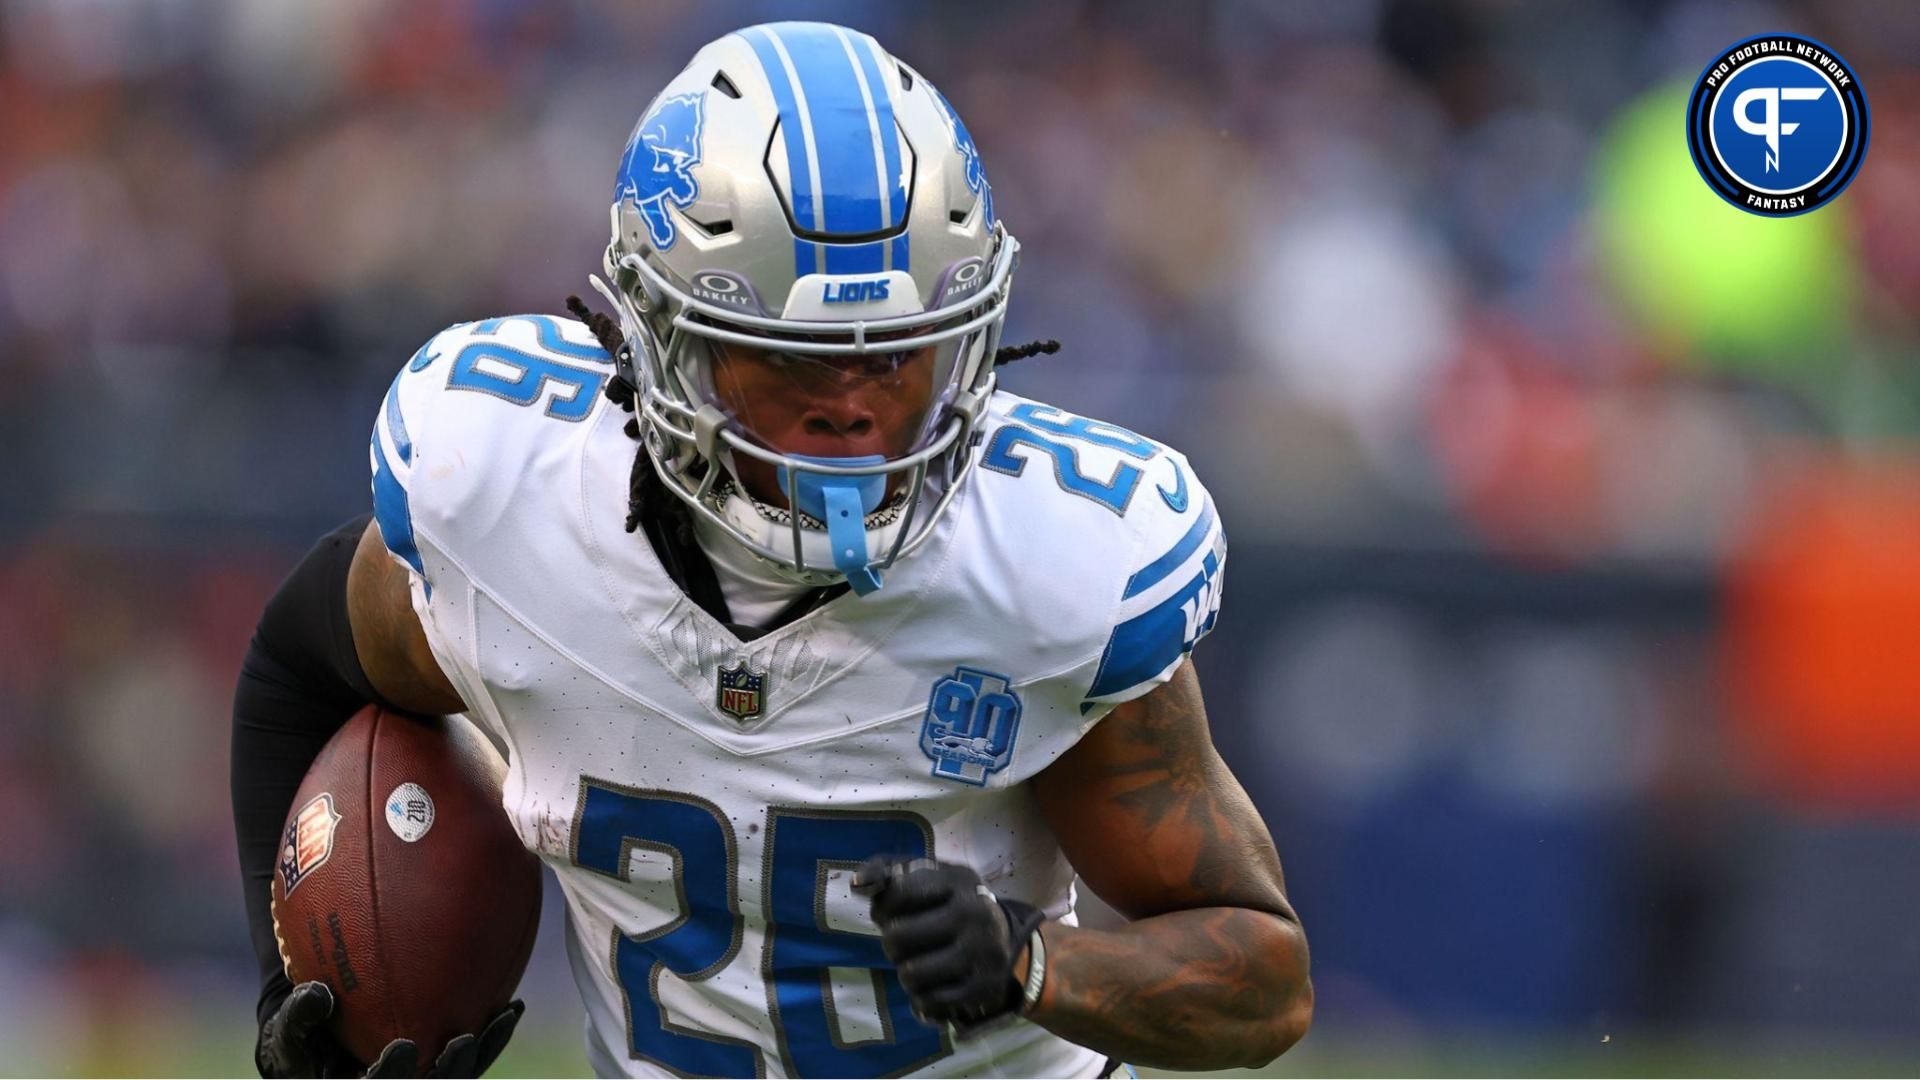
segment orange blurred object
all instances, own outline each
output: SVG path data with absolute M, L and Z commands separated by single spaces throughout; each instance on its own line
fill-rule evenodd
M 1768 787 L 1835 809 L 1920 811 L 1920 467 L 1828 462 L 1801 471 L 1763 498 L 1747 543 L 1730 570 L 1726 661 L 1732 717 Z

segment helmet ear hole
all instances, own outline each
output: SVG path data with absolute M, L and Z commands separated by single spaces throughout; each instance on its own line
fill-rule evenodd
M 616 284 L 629 295 L 633 297 L 639 310 L 644 313 L 650 313 L 659 309 L 664 300 L 664 295 L 656 284 L 640 273 L 624 259 L 616 270 Z

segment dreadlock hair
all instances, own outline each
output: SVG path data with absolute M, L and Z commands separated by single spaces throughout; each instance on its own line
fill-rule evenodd
M 1004 346 L 997 349 L 994 360 L 995 367 L 1002 366 L 1023 359 L 1042 354 L 1052 354 L 1058 352 L 1062 345 L 1056 340 L 1046 339 L 1031 342 L 1018 346 Z
M 667 492 L 643 444 L 637 452 L 630 472 L 628 510 L 624 525 L 628 534 L 637 531 L 649 507 L 667 516 L 670 529 L 682 543 L 692 543 L 692 521 L 685 506 Z M 587 326 L 603 349 L 610 355 L 631 362 L 631 352 L 617 321 L 605 314 L 590 309 L 578 295 L 568 295 L 566 309 Z M 607 380 L 604 389 L 605 396 L 629 413 L 637 413 L 637 390 L 626 379 L 617 374 Z M 637 415 L 627 420 L 623 431 L 637 441 L 643 440 Z
M 630 534 L 638 529 L 648 508 L 655 507 L 668 516 L 668 522 L 677 539 L 684 543 L 693 543 L 692 520 L 686 507 L 666 490 L 643 444 L 636 455 L 629 479 L 629 498 L 625 529 Z M 606 314 L 590 309 L 578 295 L 568 295 L 566 309 L 588 327 L 602 348 L 611 356 L 631 361 L 630 348 L 616 320 Z M 997 349 L 993 364 L 1000 366 L 1037 355 L 1057 353 L 1062 347 L 1057 340 L 1047 339 Z M 604 395 L 629 413 L 637 413 L 637 388 L 617 374 L 606 381 Z M 625 433 L 637 441 L 643 440 L 637 415 L 626 421 Z

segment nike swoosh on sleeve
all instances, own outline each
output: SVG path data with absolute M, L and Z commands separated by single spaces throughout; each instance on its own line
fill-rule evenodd
M 1156 485 L 1156 489 L 1168 506 L 1177 514 L 1183 514 L 1189 505 L 1189 494 L 1185 475 L 1176 462 L 1173 466 L 1176 476 L 1176 489 L 1170 493 L 1164 486 Z

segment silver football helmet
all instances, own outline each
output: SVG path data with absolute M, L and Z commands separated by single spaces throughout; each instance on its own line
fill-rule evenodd
M 651 103 L 630 136 L 616 181 L 605 269 L 613 284 L 594 283 L 617 309 L 633 356 L 618 360 L 634 388 L 645 449 L 666 486 L 699 515 L 799 581 L 822 585 L 846 579 L 861 594 L 880 587 L 880 572 L 924 542 L 969 470 L 976 429 L 995 385 L 994 362 L 1020 246 L 997 221 L 987 177 L 967 128 L 933 86 L 865 34 L 831 24 L 790 22 L 749 27 L 706 45 Z M 918 414 L 895 418 L 907 432 L 885 453 L 826 457 L 781 450 L 757 422 L 755 406 L 715 384 L 733 350 L 745 349 L 809 379 L 900 379 Z M 752 495 L 742 473 L 770 474 L 787 503 L 784 509 Z

